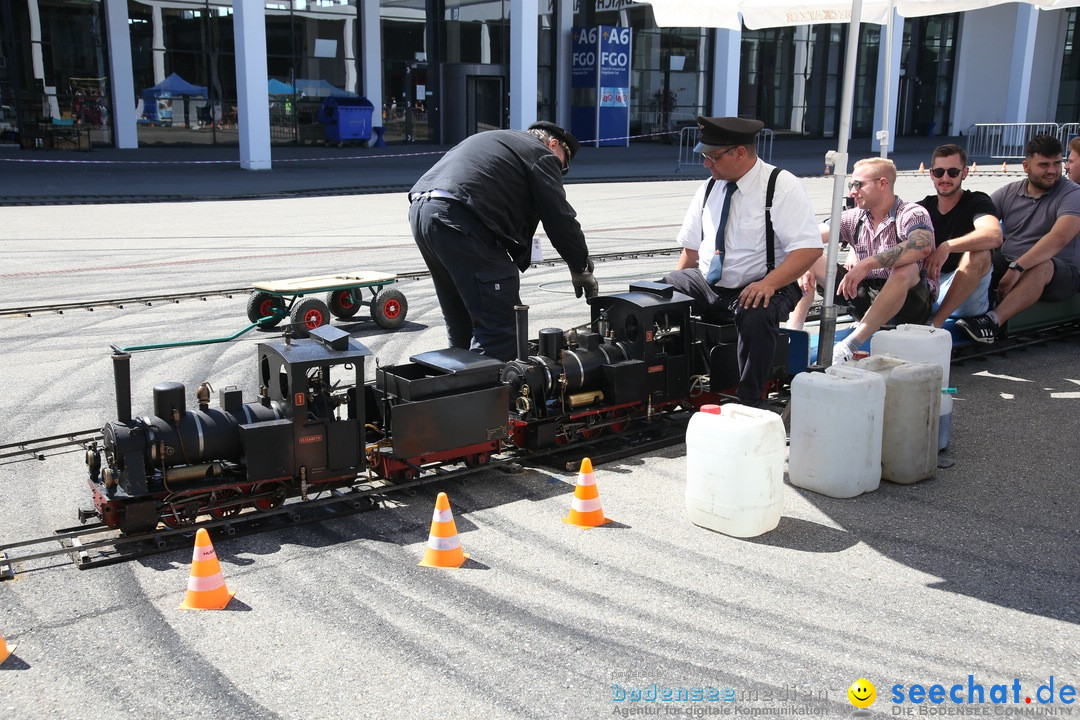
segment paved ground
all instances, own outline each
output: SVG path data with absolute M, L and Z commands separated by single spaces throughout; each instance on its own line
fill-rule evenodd
M 407 188 L 446 151 L 444 147 L 402 145 L 378 149 L 298 147 L 275 147 L 270 171 L 241 171 L 237 148 L 155 147 L 133 150 L 97 149 L 90 153 L 0 148 L 0 204 L 35 202 L 83 202 L 93 199 L 121 202 L 140 200 L 222 199 L 252 197 L 283 197 L 298 194 L 345 194 Z M 571 183 L 673 179 L 707 177 L 699 162 L 678 167 L 678 146 L 658 143 L 636 143 L 627 148 L 583 148 L 567 180 Z M 777 140 L 774 144 L 772 162 L 806 178 L 823 174 L 825 153 L 836 148 L 834 140 Z M 954 140 L 963 145 L 964 138 L 900 138 L 893 156 L 900 170 L 916 170 L 938 143 Z M 849 146 L 850 164 L 859 158 L 879 154 L 866 139 L 855 139 Z
M 862 676 L 878 686 L 873 717 L 929 710 L 1015 714 L 1031 709 L 1065 711 L 1059 692 L 1080 682 L 1080 538 L 1077 531 L 1077 343 L 1061 342 L 954 367 L 953 467 L 911 487 L 888 484 L 856 499 L 836 500 L 786 486 L 784 516 L 775 532 L 742 541 L 695 527 L 684 517 L 685 458 L 682 446 L 598 468 L 597 481 L 611 527 L 585 531 L 564 524 L 575 477 L 534 468 L 512 475 L 493 471 L 448 491 L 472 569 L 445 572 L 418 568 L 437 488 L 428 488 L 375 512 L 323 525 L 216 543 L 235 602 L 223 613 L 180 612 L 190 551 L 88 572 L 41 566 L 0 587 L 0 632 L 19 649 L 0 669 L 0 718 L 590 718 L 631 713 L 851 716 L 845 688 Z M 176 289 L 242 286 L 254 281 L 354 268 L 407 271 L 423 266 L 407 232 L 405 198 L 397 194 L 171 203 L 4 208 L 3 307 Z M 244 326 L 244 298 L 0 319 L 4 364 L 0 412 L 3 443 L 100 425 L 114 414 L 108 345 L 224 336 Z M 595 252 L 670 246 L 695 182 L 580 183 L 568 189 Z M 81 454 L 0 466 L 0 541 L 39 535 L 73 524 L 75 507 L 88 505 Z M 136 355 L 132 382 L 135 411 L 150 407 L 151 386 L 163 380 L 237 385 L 253 397 L 257 333 L 231 343 Z M 442 345 L 441 319 L 429 282 L 405 285 L 410 307 L 405 328 L 385 334 L 366 321 L 343 325 L 390 363 Z M 563 267 L 541 267 L 524 275 L 523 298 L 532 308 L 532 326 L 570 327 L 585 319 Z M 602 263 L 597 272 L 605 292 L 666 270 L 670 258 Z M 893 704 L 894 686 L 961 685 L 962 705 Z M 807 179 L 818 214 L 827 213 L 831 181 Z M 900 194 L 915 199 L 931 189 L 927 176 L 905 175 Z M 1040 706 L 1036 692 L 1054 676 L 1055 704 Z M 985 687 L 986 705 L 967 705 L 968 682 Z M 994 684 L 1010 686 L 1007 705 L 989 704 Z M 971 186 L 995 188 L 1002 177 L 981 173 Z M 665 689 L 697 698 L 692 700 L 663 700 Z

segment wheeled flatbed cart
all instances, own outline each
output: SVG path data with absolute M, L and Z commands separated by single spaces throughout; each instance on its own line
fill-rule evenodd
M 407 301 L 403 293 L 392 285 L 397 283 L 397 275 L 372 272 L 358 272 L 253 283 L 247 306 L 247 319 L 263 328 L 274 327 L 288 316 L 294 326 L 294 336 L 306 337 L 309 330 L 328 324 L 331 315 L 340 319 L 351 319 L 362 306 L 369 306 L 372 319 L 381 327 L 390 330 L 402 326 L 407 313 Z

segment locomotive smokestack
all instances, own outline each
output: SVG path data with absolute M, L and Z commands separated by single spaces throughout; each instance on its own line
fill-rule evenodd
M 528 314 L 529 306 L 525 305 L 518 305 L 514 307 L 515 313 L 517 353 L 517 359 L 523 361 L 527 359 L 528 355 L 528 335 L 529 331 L 528 322 Z
M 115 395 L 117 411 L 117 418 L 120 423 L 127 424 L 132 420 L 131 409 L 130 366 L 131 354 L 116 351 L 112 356 L 114 372 Z

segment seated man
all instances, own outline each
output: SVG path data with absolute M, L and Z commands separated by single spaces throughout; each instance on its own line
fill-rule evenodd
M 923 267 L 923 261 L 934 251 L 934 234 L 929 214 L 920 204 L 903 202 L 895 194 L 896 167 L 892 161 L 884 158 L 868 158 L 855 163 L 849 185 L 857 207 L 842 213 L 840 232 L 842 241 L 852 246 L 855 256 L 845 267 L 839 268 L 835 292 L 838 305 L 851 300 L 852 312 L 860 321 L 852 333 L 833 347 L 833 363 L 844 362 L 852 357 L 855 350 L 886 322 L 924 324 L 930 316 L 938 285 Z M 823 287 L 826 279 L 826 259 L 823 255 L 815 264 L 812 271 L 818 285 Z M 823 226 L 821 234 L 824 242 L 828 242 L 828 228 Z
M 923 263 L 929 277 L 939 279 L 939 301 L 933 306 L 932 326 L 941 328 L 948 317 L 974 317 L 989 311 L 989 290 L 991 279 L 991 251 L 1002 244 L 1001 228 L 992 199 L 984 192 L 963 190 L 961 185 L 968 175 L 966 151 L 957 145 L 947 144 L 934 149 L 931 159 L 931 178 L 936 191 L 919 202 L 929 213 L 933 226 L 936 249 Z
M 756 155 L 756 136 L 764 124 L 755 120 L 698 117 L 701 141 L 694 150 L 701 153 L 713 177 L 700 186 L 687 212 L 677 242 L 683 247 L 676 269 L 663 280 L 694 299 L 695 312 L 708 322 L 734 321 L 737 329 L 737 350 L 740 379 L 737 392 L 740 404 L 760 406 L 779 335 L 779 326 L 800 298 L 796 281 L 823 252 L 808 195 L 796 177 L 762 161 Z M 771 213 L 766 215 L 766 197 L 773 172 L 777 171 Z M 768 224 L 776 236 L 771 249 L 766 241 Z
M 1054 136 L 1039 135 L 1027 142 L 1023 166 L 1026 178 L 999 188 L 991 196 L 1003 225 L 1004 239 L 1000 249 L 992 253 L 993 272 L 991 291 L 997 298 L 997 308 L 983 315 L 957 321 L 956 325 L 977 341 L 987 343 L 995 342 L 1001 324 L 1038 301 L 1053 302 L 1065 300 L 1080 292 L 1080 186 L 1062 176 L 1062 145 Z

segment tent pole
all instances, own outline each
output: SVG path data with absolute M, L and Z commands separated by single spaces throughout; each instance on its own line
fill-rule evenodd
M 821 320 L 819 328 L 818 364 L 824 366 L 832 365 L 832 352 L 835 339 L 836 313 L 833 297 L 837 272 L 836 261 L 838 253 L 840 230 L 840 218 L 842 213 L 848 172 L 848 145 L 854 97 L 855 66 L 857 61 L 862 0 L 853 0 L 848 41 L 846 49 L 841 108 L 838 137 L 838 147 L 834 157 L 834 181 L 829 239 L 826 255 L 826 278 Z

